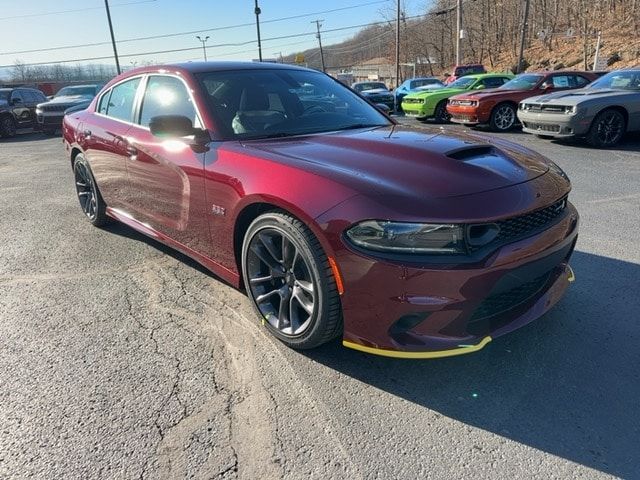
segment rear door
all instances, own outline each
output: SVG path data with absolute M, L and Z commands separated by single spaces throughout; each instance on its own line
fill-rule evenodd
M 127 186 L 126 163 L 128 155 L 125 138 L 132 125 L 135 101 L 142 77 L 136 77 L 124 81 L 112 87 L 101 96 L 97 103 L 95 112 L 87 116 L 80 133 L 80 143 L 83 148 L 106 204 L 110 207 L 121 209 L 127 212 L 128 208 L 125 197 Z
M 30 112 L 23 95 L 21 89 L 16 89 L 12 91 L 10 99 L 10 105 L 15 119 L 17 123 L 17 128 L 23 128 L 30 127 L 32 123 L 31 118 Z
M 127 135 L 128 147 L 127 165 L 129 184 L 127 200 L 136 219 L 194 251 L 207 256 L 211 255 L 204 184 L 204 153 L 193 150 L 189 138 L 179 139 L 164 139 L 153 136 L 149 129 L 150 119 L 162 115 L 180 115 L 189 118 L 196 127 L 201 128 L 202 122 L 187 84 L 177 76 L 152 73 L 146 80 L 135 124 Z

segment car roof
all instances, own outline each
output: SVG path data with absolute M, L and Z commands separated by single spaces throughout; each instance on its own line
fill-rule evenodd
M 459 78 L 465 78 L 482 79 L 487 78 L 502 77 L 506 77 L 513 76 L 513 74 L 504 72 L 506 73 L 482 73 L 465 75 Z
M 68 85 L 64 87 L 60 88 L 72 88 L 79 87 L 77 88 L 92 87 L 100 87 L 100 84 L 83 84 L 79 85 Z

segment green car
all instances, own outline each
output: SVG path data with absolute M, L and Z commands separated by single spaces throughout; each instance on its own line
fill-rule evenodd
M 434 118 L 439 122 L 448 122 L 450 117 L 446 109 L 447 102 L 450 97 L 470 90 L 479 90 L 500 87 L 515 76 L 509 73 L 488 73 L 486 74 L 475 74 L 462 77 L 444 88 L 437 88 L 411 93 L 404 97 L 402 104 L 402 109 L 407 116 L 415 117 L 419 119 Z

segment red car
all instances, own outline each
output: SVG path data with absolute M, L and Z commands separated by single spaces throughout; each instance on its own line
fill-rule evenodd
M 472 126 L 482 124 L 488 124 L 494 132 L 508 131 L 517 124 L 517 111 L 519 102 L 527 98 L 551 92 L 581 88 L 598 78 L 598 75 L 592 72 L 578 71 L 559 71 L 555 72 L 523 73 L 498 88 L 457 95 L 450 98 L 447 105 L 447 111 L 450 115 L 452 122 Z
M 560 168 L 539 154 L 499 139 L 490 144 L 473 135 L 452 135 L 401 127 L 352 91 L 321 72 L 286 65 L 251 63 L 193 63 L 136 69 L 113 79 L 86 110 L 65 116 L 63 134 L 80 204 L 87 219 L 98 227 L 113 218 L 188 255 L 234 286 L 244 286 L 265 328 L 292 348 L 312 348 L 340 335 L 345 346 L 386 356 L 422 358 L 456 355 L 481 349 L 492 339 L 527 324 L 546 312 L 560 299 L 573 275 L 568 264 L 577 236 L 578 213 L 567 199 L 571 184 Z
M 478 74 L 483 74 L 487 72 L 483 64 L 467 64 L 465 65 L 457 65 L 452 68 L 452 72 L 444 81 L 445 85 L 448 85 L 456 81 L 457 79 L 467 75 Z

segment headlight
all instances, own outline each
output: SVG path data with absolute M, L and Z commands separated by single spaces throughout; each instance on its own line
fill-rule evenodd
M 573 105 L 575 106 L 565 106 L 564 109 L 565 107 L 564 113 L 569 114 L 576 114 L 577 112 L 577 106 Z
M 39 108 L 36 108 L 35 112 L 37 113 L 35 114 L 42 114 L 43 112 L 43 110 Z
M 555 163 L 553 161 L 549 161 L 549 170 L 565 179 L 568 183 L 570 180 L 566 173 Z
M 370 220 L 359 223 L 347 230 L 346 235 L 355 245 L 366 249 L 391 253 L 454 254 L 466 254 L 466 249 L 464 237 L 464 229 L 463 225 L 440 224 L 403 223 L 375 220 Z

